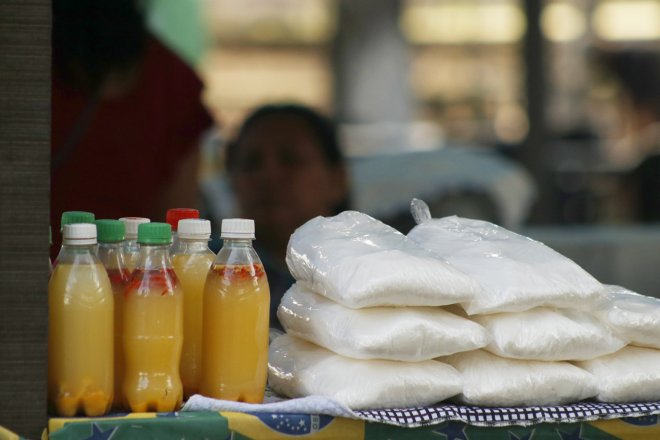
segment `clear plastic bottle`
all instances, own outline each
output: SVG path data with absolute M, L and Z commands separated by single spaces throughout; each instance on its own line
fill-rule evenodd
M 169 249 L 171 238 L 171 229 L 167 223 L 144 223 L 138 227 L 138 241 L 140 245 L 140 257 L 125 292 L 123 312 L 124 324 L 123 340 L 125 359 L 125 367 L 123 391 L 131 411 L 136 412 L 154 411 L 165 412 L 177 410 L 182 401 L 182 386 L 179 371 L 183 340 L 183 294 L 170 260 Z
M 205 280 L 216 255 L 208 247 L 211 231 L 210 221 L 198 219 L 185 219 L 178 222 L 179 250 L 172 255 L 173 266 L 182 287 L 184 298 L 184 341 L 180 369 L 185 399 L 198 392 L 201 372 L 202 340 L 202 309 Z
M 135 269 L 139 255 L 139 244 L 137 243 L 138 225 L 146 223 L 150 223 L 150 219 L 141 217 L 124 217 L 119 219 L 119 220 L 123 222 L 125 226 L 125 240 L 123 244 L 126 267 L 131 273 Z
M 179 220 L 190 219 L 199 219 L 199 212 L 197 209 L 189 208 L 170 208 L 166 214 L 166 222 L 172 227 L 172 241 L 170 249 L 171 253 L 179 252 L 178 227 Z
M 206 279 L 203 309 L 203 341 L 201 393 L 214 398 L 253 403 L 259 403 L 263 401 L 267 375 L 270 291 L 263 266 L 252 246 L 254 235 L 254 221 L 245 219 L 227 219 L 222 221 L 222 231 L 223 245 Z
M 123 408 L 125 400 L 123 396 L 122 387 L 124 371 L 124 358 L 122 341 L 123 325 L 123 295 L 131 274 L 125 266 L 123 246 L 125 235 L 125 228 L 124 223 L 118 220 L 104 219 L 96 221 L 98 239 L 97 256 L 106 269 L 112 287 L 114 300 L 114 408 Z
M 95 219 L 95 215 L 93 213 L 84 211 L 64 211 L 61 216 L 61 222 L 60 233 L 62 233 L 64 226 L 69 224 L 84 223 L 88 223 L 93 224 Z M 52 264 L 54 267 L 57 263 L 57 256 Z
M 68 224 L 63 227 L 63 243 L 48 285 L 49 316 L 48 331 L 48 393 L 50 405 L 58 415 L 71 417 L 80 412 L 88 416 L 101 416 L 110 409 L 113 399 L 113 294 L 109 278 L 103 266 L 95 254 L 97 239 L 96 226 L 92 224 Z

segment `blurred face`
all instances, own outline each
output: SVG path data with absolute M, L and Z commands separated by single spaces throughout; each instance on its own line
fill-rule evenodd
M 318 215 L 329 216 L 347 192 L 345 170 L 328 164 L 318 143 L 310 130 L 299 117 L 286 115 L 271 115 L 259 120 L 245 133 L 238 146 L 235 165 L 231 176 L 234 189 L 244 216 L 254 219 L 257 230 L 257 239 L 277 253 L 283 253 L 291 233 L 306 221 Z

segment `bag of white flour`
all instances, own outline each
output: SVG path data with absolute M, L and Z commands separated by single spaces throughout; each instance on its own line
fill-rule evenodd
M 569 310 L 557 310 L 541 307 L 522 312 L 470 316 L 473 320 L 486 328 L 492 336 L 492 342 L 484 349 L 503 357 L 528 360 L 556 361 L 577 360 L 587 360 L 615 352 L 625 346 L 627 342 L 615 336 L 610 329 L 596 318 L 585 312 Z
M 346 211 L 334 217 L 317 217 L 305 223 L 293 233 L 288 244 L 286 260 L 289 270 L 296 280 L 305 282 L 310 290 L 327 297 L 347 307 L 354 308 L 381 306 L 438 306 L 469 301 L 480 288 L 476 282 L 455 268 L 415 244 L 398 231 L 367 215 L 353 211 Z
M 463 392 L 457 398 L 465 404 L 483 406 L 532 406 L 574 403 L 593 396 L 598 392 L 594 377 L 589 373 L 567 362 L 553 362 L 527 361 L 502 358 L 482 350 L 478 350 L 440 358 L 438 360 L 453 366 L 462 374 L 464 383 Z
M 404 361 L 416 361 L 429 360 L 436 357 L 484 347 L 490 340 L 488 332 L 478 324 L 448 312 L 438 307 L 380 307 L 357 309 L 350 309 L 312 292 L 299 283 L 295 283 L 285 294 L 278 309 L 278 317 L 287 333 L 316 344 L 344 356 L 361 359 L 384 359 Z
M 409 232 L 408 237 L 417 244 L 431 251 L 477 281 L 483 288 L 472 300 L 462 304 L 469 315 L 502 312 L 518 312 L 541 306 L 548 306 L 561 308 L 588 307 L 599 297 L 602 286 L 599 282 L 574 262 L 541 243 L 520 235 L 488 222 L 452 216 L 439 219 L 430 219 L 418 225 Z
M 660 299 L 652 297 L 641 295 L 619 286 L 607 285 L 605 293 L 605 300 L 595 311 L 596 316 L 612 328 L 615 334 L 628 341 L 633 345 L 660 349 Z
M 462 382 L 461 377 L 452 367 L 433 360 L 418 362 L 403 362 L 383 360 L 359 360 L 343 357 L 320 347 L 288 335 L 282 335 L 272 342 L 269 352 L 269 384 L 274 391 L 292 398 L 319 395 L 329 397 L 352 409 L 396 408 L 426 406 L 446 399 L 461 392 Z
M 598 388 L 597 399 L 604 402 L 616 403 L 635 402 L 644 402 L 660 400 L 660 350 L 628 346 L 617 352 L 600 358 L 576 363 L 576 365 L 590 372 L 595 377 Z

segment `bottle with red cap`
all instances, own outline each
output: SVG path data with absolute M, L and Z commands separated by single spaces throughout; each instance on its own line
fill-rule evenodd
M 178 224 L 180 220 L 187 219 L 199 219 L 199 212 L 197 209 L 189 208 L 170 208 L 166 214 L 166 223 L 170 224 L 172 231 L 172 242 L 169 253 L 180 252 L 180 245 L 178 235 Z

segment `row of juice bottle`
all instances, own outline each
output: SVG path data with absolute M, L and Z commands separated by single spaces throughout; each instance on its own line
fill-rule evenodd
M 267 371 L 269 288 L 263 266 L 252 246 L 255 222 L 245 219 L 227 219 L 222 222 L 223 247 L 216 257 L 209 249 L 210 221 L 180 216 L 181 212 L 167 215 L 174 227 L 167 223 L 151 223 L 148 219 L 94 220 L 93 214 L 79 211 L 65 212 L 62 217 L 62 247 L 54 263 L 48 287 L 49 302 L 48 393 L 51 410 L 61 416 L 85 415 L 99 417 L 112 409 L 136 411 L 176 411 L 184 398 L 196 393 L 221 399 L 257 403 L 263 400 Z M 172 229 L 178 237 L 172 242 Z

